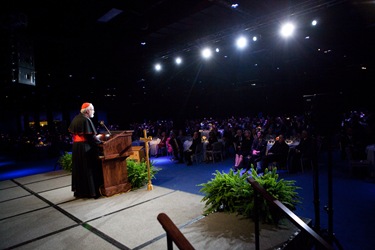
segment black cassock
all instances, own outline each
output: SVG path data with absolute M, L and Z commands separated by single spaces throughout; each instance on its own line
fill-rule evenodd
M 99 188 L 103 183 L 103 175 L 98 153 L 98 146 L 101 142 L 96 136 L 97 132 L 90 118 L 87 117 L 82 114 L 78 114 L 72 121 L 69 127 L 69 131 L 73 136 L 72 159 L 72 191 L 74 192 L 74 196 L 80 198 L 96 198 L 100 196 Z

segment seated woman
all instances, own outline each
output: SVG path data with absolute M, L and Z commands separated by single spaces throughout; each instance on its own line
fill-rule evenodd
M 188 149 L 184 151 L 185 160 L 188 166 L 192 165 L 192 156 L 196 151 L 197 146 L 201 143 L 201 139 L 198 131 L 194 132 L 191 143 Z
M 166 141 L 167 155 L 173 155 L 173 149 L 171 144 L 170 143 L 170 139 L 172 138 L 168 137 Z M 173 160 L 173 157 L 170 159 Z
M 263 167 L 265 168 L 269 168 L 269 164 L 275 162 L 281 167 L 286 167 L 289 150 L 289 146 L 285 141 L 285 139 L 283 135 L 279 135 L 276 139 L 275 143 L 272 146 L 268 151 L 267 155 L 263 158 Z
M 237 128 L 236 133 L 233 138 L 233 142 L 235 150 L 235 163 L 233 167 L 233 168 L 236 172 L 238 169 L 239 164 L 241 155 L 241 149 L 243 138 L 242 130 Z
M 266 153 L 267 147 L 267 142 L 264 138 L 264 136 L 263 132 L 259 130 L 257 133 L 257 137 L 254 140 L 251 147 L 251 153 L 252 155 L 250 159 L 246 169 L 244 173 L 246 173 L 252 166 L 253 164 L 256 169 L 262 169 L 262 167 L 263 159 Z
M 212 143 L 218 142 L 218 139 L 215 132 L 214 131 L 210 131 L 208 137 L 208 144 L 206 146 L 206 151 L 209 151 L 213 149 L 212 145 L 214 144 Z M 206 162 L 209 162 L 210 160 L 208 156 L 206 154 L 205 160 L 206 158 Z
M 241 168 L 244 158 L 246 161 L 244 162 L 249 162 L 249 161 L 251 157 L 251 149 L 253 141 L 252 133 L 248 130 L 245 130 L 244 133 L 243 139 L 242 139 L 240 144 L 237 148 L 235 162 L 234 168 L 235 170 L 236 171 Z
M 173 155 L 173 161 L 177 161 L 179 163 L 183 163 L 183 158 L 181 153 L 183 150 L 182 151 L 183 146 L 176 137 L 175 131 L 174 133 L 173 130 L 170 134 L 170 137 L 169 142 L 168 142 L 172 149 Z
M 166 143 L 167 139 L 166 132 L 163 131 L 161 134 L 160 141 L 158 144 L 158 151 L 156 157 L 161 156 L 162 156 L 167 153 Z

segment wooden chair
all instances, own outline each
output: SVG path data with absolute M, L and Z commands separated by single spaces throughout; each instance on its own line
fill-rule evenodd
M 203 143 L 199 143 L 196 147 L 196 149 L 194 153 L 191 157 L 192 157 L 192 161 L 194 162 L 194 160 L 197 164 L 200 163 L 203 159 L 204 155 L 203 154 Z
M 211 157 L 214 164 L 215 162 L 215 157 L 220 156 L 222 162 L 223 160 L 223 146 L 222 142 L 216 142 L 212 144 L 212 150 L 207 150 L 206 152 L 206 156 L 207 158 Z

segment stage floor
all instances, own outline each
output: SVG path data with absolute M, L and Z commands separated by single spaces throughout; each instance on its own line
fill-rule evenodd
M 166 233 L 156 218 L 159 213 L 166 213 L 182 232 L 196 249 L 255 249 L 254 225 L 251 220 L 234 215 L 219 213 L 212 214 L 206 217 L 202 216 L 204 204 L 201 200 L 203 196 L 153 185 L 153 190 L 148 191 L 146 186 L 137 190 L 98 199 L 75 199 L 71 190 L 71 174 L 62 170 L 49 172 L 0 182 L 0 218 L 1 222 L 0 235 L 0 248 L 37 249 L 167 249 Z M 297 230 L 292 226 L 284 227 L 276 227 L 268 225 L 261 225 L 261 249 L 268 249 L 287 240 Z

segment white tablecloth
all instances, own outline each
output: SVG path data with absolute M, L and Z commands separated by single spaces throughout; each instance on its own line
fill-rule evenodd
M 295 148 L 299 143 L 299 141 L 290 141 L 292 142 L 287 142 L 287 143 L 290 149 L 291 148 Z M 273 146 L 274 142 L 272 142 L 268 141 L 267 146 L 267 153 L 269 149 Z
M 208 140 L 210 130 L 199 130 L 200 134 L 201 132 L 201 137 L 205 136 Z
M 184 151 L 188 150 L 192 144 L 192 140 L 186 140 L 185 142 L 184 140 L 183 147 Z
M 161 140 L 159 138 L 155 138 L 157 139 L 154 139 L 150 141 L 149 142 L 149 154 L 152 156 L 157 155 L 158 151 L 158 144 L 159 144 Z

